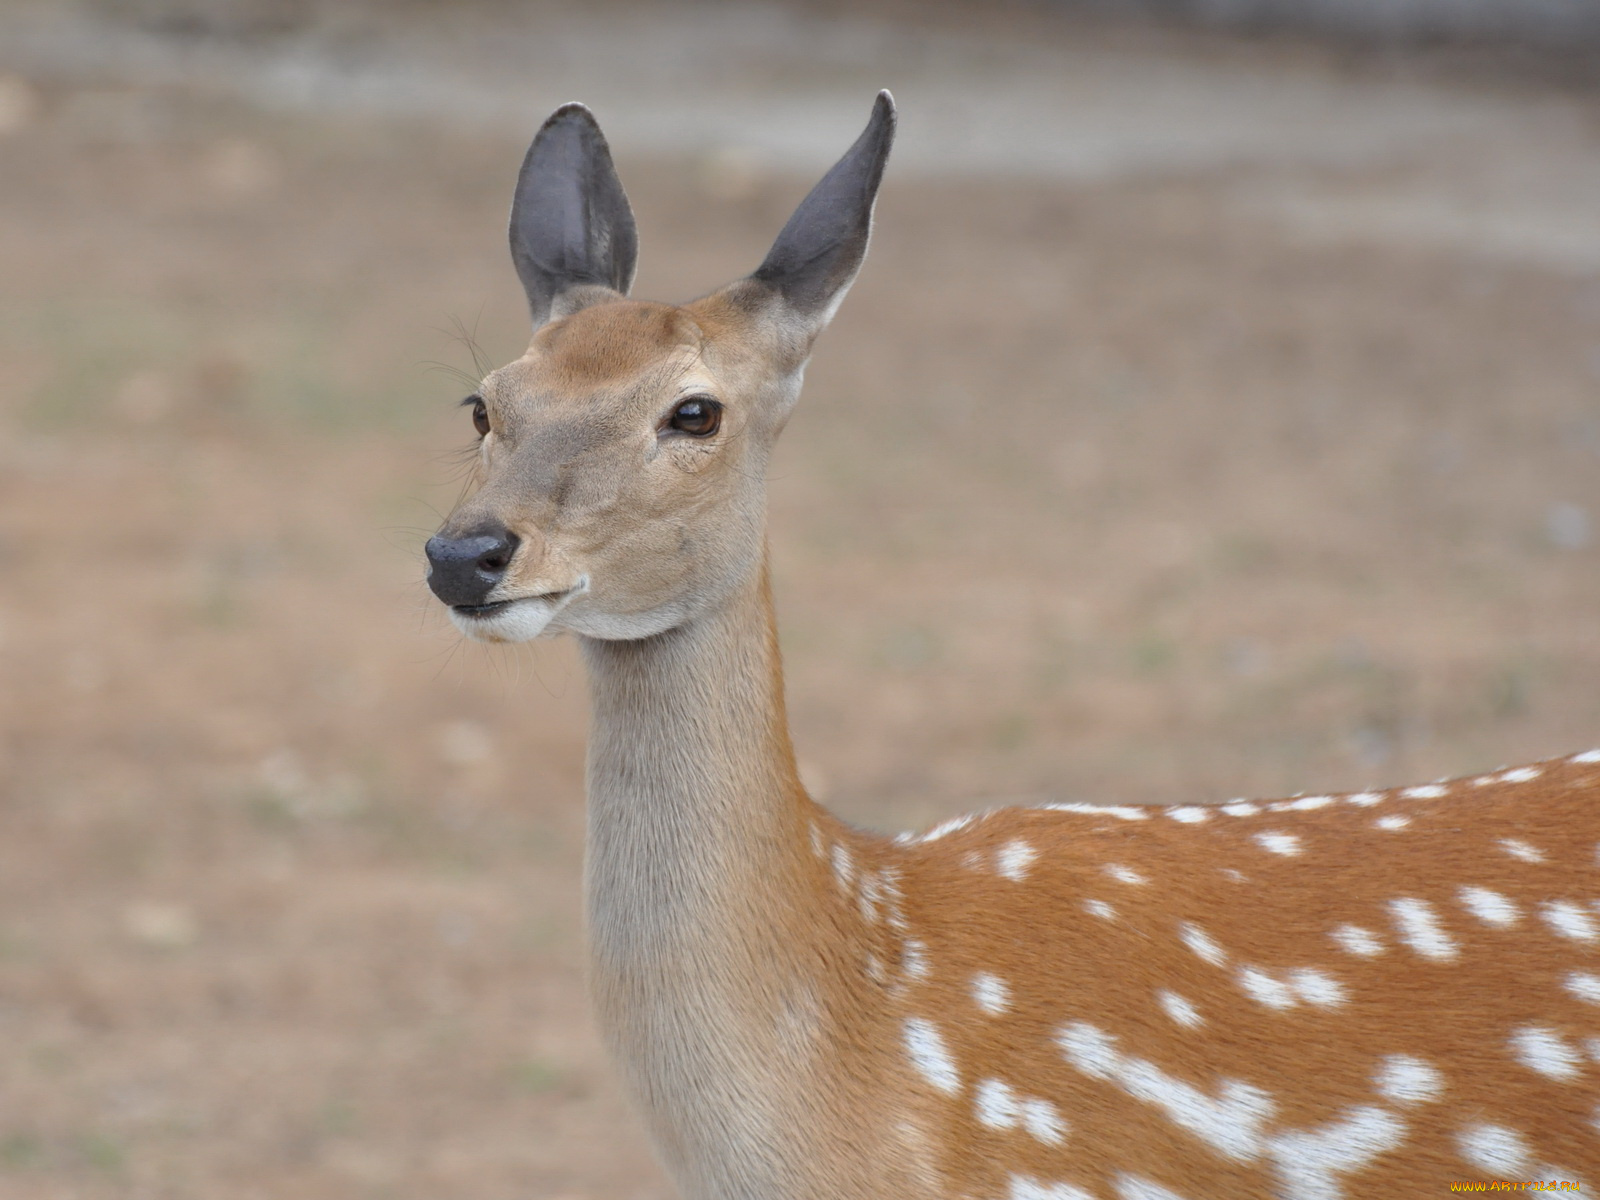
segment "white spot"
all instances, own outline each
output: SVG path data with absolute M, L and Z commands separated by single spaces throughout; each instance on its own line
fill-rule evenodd
M 1302 1000 L 1311 1005 L 1328 1008 L 1337 1007 L 1345 1003 L 1346 999 L 1345 989 L 1337 980 L 1320 969 L 1312 968 L 1300 968 L 1288 972 L 1289 982 Z
M 1388 831 L 1395 831 L 1405 828 L 1411 824 L 1411 817 L 1402 815 L 1390 815 L 1378 819 L 1374 824 L 1376 828 Z
M 1542 772 L 1538 767 L 1527 766 L 1506 771 L 1499 778 L 1502 783 L 1518 783 L 1527 782 L 1539 777 Z
M 1516 839 L 1500 839 L 1499 843 L 1506 853 L 1519 860 L 1531 863 L 1540 863 L 1545 861 L 1546 854 L 1524 841 Z
M 1569 901 L 1552 901 L 1541 905 L 1541 916 L 1554 931 L 1561 935 L 1577 941 L 1593 942 L 1600 937 L 1592 917 L 1577 904 Z
M 1265 849 L 1272 853 L 1287 856 L 1296 856 L 1302 852 L 1301 839 L 1296 835 L 1275 830 L 1254 835 L 1254 840 Z
M 999 1015 L 1009 1007 L 1010 999 L 1009 990 L 1005 982 L 995 975 L 987 973 L 980 973 L 974 976 L 971 988 L 974 1001 L 982 1010 L 990 1015 Z
M 1061 1145 L 1070 1129 L 1053 1104 L 1044 1099 L 1024 1099 L 1021 1103 L 1021 1119 L 1024 1128 L 1039 1141 L 1052 1145 Z
M 1219 872 L 1232 881 L 1238 883 L 1242 883 L 1247 882 L 1247 878 L 1243 873 L 1236 869 L 1232 868 L 1219 868 Z
M 1393 1103 L 1407 1105 L 1436 1101 L 1445 1086 L 1440 1072 L 1422 1059 L 1407 1055 L 1390 1055 L 1385 1058 L 1373 1080 L 1380 1094 Z
M 875 982 L 884 983 L 887 977 L 882 963 L 876 954 L 868 954 L 866 961 L 866 970 L 868 974 Z
M 1359 806 L 1366 807 L 1375 806 L 1383 800 L 1383 794 L 1368 791 L 1352 794 L 1346 798 L 1349 803 Z
M 1009 1178 L 1009 1189 L 1006 1200 L 1097 1200 L 1089 1191 L 1064 1183 L 1043 1183 L 1031 1177 L 1014 1175 Z
M 902 953 L 902 969 L 907 977 L 920 980 L 926 978 L 929 973 L 930 966 L 925 943 L 916 939 L 909 939 L 904 942 Z
M 1134 1098 L 1160 1108 L 1170 1121 L 1196 1135 L 1223 1155 L 1239 1161 L 1251 1161 L 1259 1155 L 1262 1144 L 1261 1124 L 1272 1116 L 1274 1108 L 1270 1095 L 1258 1088 L 1235 1080 L 1221 1080 L 1216 1099 L 1165 1073 L 1153 1063 L 1119 1053 L 1114 1037 L 1087 1023 L 1074 1023 L 1063 1028 L 1056 1037 L 1067 1061 L 1085 1075 L 1117 1083 Z
M 1585 764 L 1600 763 L 1600 749 L 1595 749 L 1572 756 L 1568 761 L 1575 764 Z
M 904 1040 L 908 1055 L 913 1065 L 926 1080 L 939 1090 L 951 1095 L 957 1094 L 961 1086 L 960 1075 L 936 1027 L 931 1022 L 921 1018 L 913 1017 L 907 1019 L 904 1025 Z
M 1342 1120 L 1313 1130 L 1288 1131 L 1272 1136 L 1266 1147 L 1276 1166 L 1280 1185 L 1277 1194 L 1287 1200 L 1340 1200 L 1344 1193 L 1337 1176 L 1361 1169 L 1376 1158 L 1401 1146 L 1405 1139 L 1406 1125 L 1388 1110 L 1374 1106 L 1360 1106 L 1346 1110 Z
M 935 826 L 914 840 L 920 843 L 928 843 L 941 839 L 949 834 L 965 828 L 972 824 L 976 818 L 975 814 L 969 814 L 953 818 Z
M 1596 1062 L 1600 1062 L 1600 1038 L 1594 1037 L 1584 1038 L 1584 1045 L 1585 1051 L 1591 1060 Z
M 1439 798 L 1447 794 L 1448 788 L 1437 784 L 1428 784 L 1406 788 L 1401 793 L 1402 797 L 1412 799 L 1430 799 Z
M 1179 926 L 1180 937 L 1188 948 L 1203 960 L 1215 966 L 1222 966 L 1226 964 L 1228 956 L 1221 946 L 1196 925 L 1186 922 Z
M 878 901 L 880 894 L 880 886 L 877 876 L 871 872 L 867 872 L 860 878 L 859 906 L 863 919 L 867 921 L 876 921 L 878 916 Z
M 1131 806 L 1108 806 L 1094 805 L 1076 802 L 1050 803 L 1039 807 L 1043 810 L 1110 817 L 1128 821 L 1147 820 L 1151 814 L 1145 809 Z
M 1012 841 L 1001 847 L 996 856 L 997 870 L 1004 877 L 1019 882 L 1025 878 L 1031 864 L 1038 855 L 1031 845 L 1025 841 L 1019 839 Z
M 1290 987 L 1258 968 L 1246 966 L 1240 969 L 1237 976 L 1239 985 L 1251 998 L 1266 1007 L 1282 1010 L 1294 1007 L 1297 1002 L 1294 992 Z
M 1182 1195 L 1142 1177 L 1119 1173 L 1115 1180 L 1119 1200 L 1186 1200 Z
M 1117 864 L 1111 864 L 1104 867 L 1105 872 L 1113 878 L 1125 883 L 1133 885 L 1142 885 L 1148 882 L 1146 877 L 1133 869 Z
M 1083 902 L 1084 909 L 1092 915 L 1105 920 L 1115 920 L 1117 916 L 1116 910 L 1109 903 L 1095 899 L 1088 899 Z
M 1490 1175 L 1523 1176 L 1531 1161 L 1531 1154 L 1520 1134 L 1507 1128 L 1480 1123 L 1463 1130 L 1457 1137 L 1457 1144 L 1465 1160 Z
M 1513 1031 L 1509 1044 L 1518 1060 L 1531 1069 L 1549 1078 L 1566 1081 L 1576 1080 L 1580 1073 L 1581 1057 L 1557 1031 L 1546 1027 L 1530 1026 Z
M 1582 972 L 1572 972 L 1566 978 L 1565 983 L 1567 990 L 1580 999 L 1592 1004 L 1600 1005 L 1600 976 Z
M 1179 806 L 1164 810 L 1166 815 L 1172 819 L 1184 823 L 1194 824 L 1203 823 L 1211 818 L 1211 809 L 1199 806 Z
M 1458 898 L 1463 906 L 1485 924 L 1505 928 L 1515 925 L 1520 919 L 1520 912 L 1516 904 L 1504 895 L 1483 887 L 1468 885 L 1459 889 Z
M 1011 1129 L 1016 1127 L 1020 1118 L 1020 1110 L 1017 1099 L 1008 1085 L 998 1079 L 985 1079 L 976 1084 L 974 1099 L 976 1117 L 980 1124 L 997 1129 Z
M 1346 924 L 1331 931 L 1330 936 L 1343 949 L 1352 954 L 1365 957 L 1372 957 L 1384 953 L 1384 948 L 1381 941 L 1373 932 L 1361 927 Z
M 848 848 L 842 844 L 834 845 L 832 856 L 833 870 L 839 887 L 844 890 L 849 890 L 854 877 L 854 863 Z
M 1424 900 L 1413 898 L 1400 898 L 1389 902 L 1389 907 L 1397 926 L 1400 939 L 1421 956 L 1436 960 L 1449 960 L 1457 956 L 1456 943 L 1440 924 L 1432 906 Z
M 1332 803 L 1334 798 L 1327 795 L 1317 795 L 1296 798 L 1276 803 L 1269 807 L 1274 811 L 1308 811 L 1322 808 Z
M 1485 775 L 1473 779 L 1471 782 L 1474 787 L 1484 787 L 1494 783 L 1496 778 L 1492 775 Z
M 1204 1020 L 1196 1007 L 1185 998 L 1171 991 L 1162 990 L 1157 992 L 1157 998 L 1166 1013 L 1174 1022 L 1187 1027 L 1196 1027 L 1203 1024 Z
M 1257 805 L 1240 800 L 1220 806 L 1220 811 L 1230 816 L 1243 817 L 1257 815 L 1261 810 Z

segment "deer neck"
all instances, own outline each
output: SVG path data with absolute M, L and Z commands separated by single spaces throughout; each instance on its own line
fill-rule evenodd
M 764 565 L 724 606 L 662 635 L 632 642 L 583 641 L 594 705 L 589 754 L 586 883 L 593 990 L 600 1024 L 669 1162 L 691 1177 L 712 1157 L 707 1145 L 744 1132 L 757 1144 L 793 1115 L 775 1088 L 774 1062 L 786 1059 L 802 1075 L 818 1001 L 817 938 L 830 922 L 817 919 L 826 900 L 821 868 L 810 847 L 814 820 L 825 819 L 798 783 L 787 726 L 767 569 Z M 704 1195 L 730 1194 L 727 1187 L 701 1178 Z

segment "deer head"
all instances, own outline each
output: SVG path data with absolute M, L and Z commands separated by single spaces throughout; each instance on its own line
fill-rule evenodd
M 467 401 L 480 441 L 472 489 L 426 546 L 430 587 L 468 637 L 508 643 L 566 630 L 601 639 L 638 639 L 661 633 L 715 606 L 756 569 L 764 551 L 765 463 L 799 393 L 810 350 L 853 281 L 866 253 L 875 198 L 894 134 L 895 109 L 883 91 L 860 138 L 799 205 L 754 273 L 684 305 L 629 300 L 637 247 L 634 219 L 599 126 L 587 108 L 573 103 L 558 109 L 535 136 L 518 176 L 510 223 L 511 254 L 527 295 L 535 332 L 524 356 L 488 374 Z

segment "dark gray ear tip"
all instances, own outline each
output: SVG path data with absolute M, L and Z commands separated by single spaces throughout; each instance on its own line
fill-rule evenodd
M 892 123 L 896 118 L 897 110 L 895 102 L 891 92 L 887 89 L 882 89 L 877 94 L 874 104 L 873 120 L 887 120 Z
M 600 134 L 599 125 L 592 111 L 584 103 L 573 101 L 561 105 L 548 117 L 539 130 L 540 135 L 562 127 L 576 126 L 592 132 L 596 135 Z

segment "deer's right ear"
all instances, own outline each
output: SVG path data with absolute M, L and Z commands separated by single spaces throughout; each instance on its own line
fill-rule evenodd
M 637 236 L 632 210 L 615 170 L 606 141 L 589 109 L 580 103 L 564 104 L 547 120 L 530 145 L 518 177 L 510 221 L 510 246 L 514 264 L 525 289 L 535 328 L 564 311 L 559 299 L 569 290 L 583 286 L 600 287 L 625 295 L 632 283 L 637 259 Z

